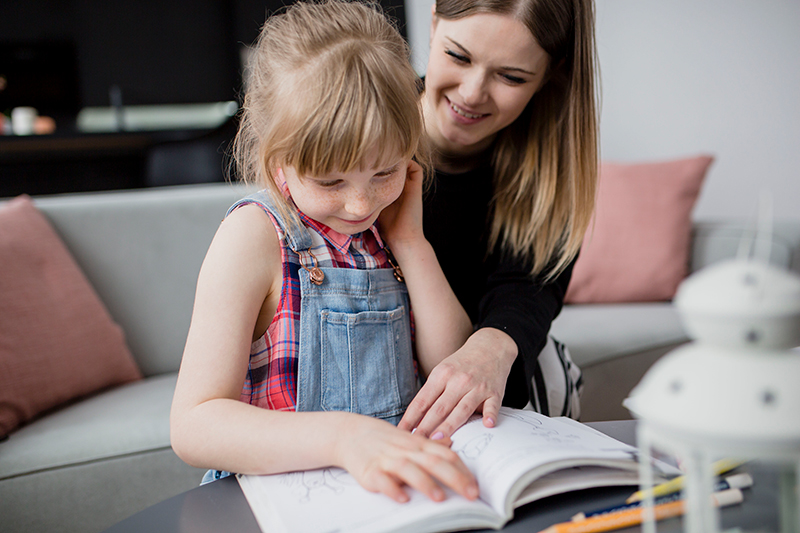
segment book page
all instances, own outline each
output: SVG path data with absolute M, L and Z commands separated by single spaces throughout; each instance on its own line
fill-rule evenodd
M 323 469 L 264 476 L 238 476 L 240 484 L 262 531 L 267 533 L 307 531 L 322 533 L 376 533 L 384 531 L 427 532 L 484 527 L 499 527 L 503 522 L 483 501 L 471 502 L 447 489 L 447 500 L 439 503 L 433 502 L 420 492 L 406 487 L 411 500 L 401 505 L 382 494 L 371 493 L 361 487 L 350 474 L 338 468 Z
M 453 450 L 457 452 L 478 480 L 482 500 L 486 501 L 496 512 L 508 519 L 512 516 L 515 499 L 532 480 L 554 471 L 580 465 L 587 466 L 591 465 L 624 468 L 636 472 L 636 449 L 578 423 L 570 424 L 529 411 L 502 408 L 495 428 L 485 428 L 480 417 L 474 417 L 452 436 Z M 601 486 L 606 484 L 594 471 L 594 483 L 588 486 Z M 616 475 L 607 484 L 612 485 L 621 483 Z M 559 492 L 551 487 L 550 494 Z
M 534 412 L 502 408 L 495 428 L 485 428 L 480 417 L 476 416 L 452 435 L 453 449 L 477 478 L 481 501 L 471 502 L 448 490 L 446 500 L 437 504 L 416 490 L 405 488 L 411 500 L 404 504 L 397 503 L 384 495 L 371 493 L 362 488 L 348 472 L 338 468 L 332 468 L 265 476 L 238 476 L 239 482 L 262 530 L 270 533 L 294 531 L 376 533 L 385 531 L 418 533 L 475 528 L 498 528 L 512 517 L 516 498 L 529 487 L 520 501 L 532 501 L 541 497 L 576 489 L 624 483 L 618 469 L 572 468 L 592 466 L 621 467 L 632 472 L 633 485 L 637 483 L 636 449 L 615 440 L 578 423 L 552 419 Z M 528 486 L 535 480 L 542 477 L 541 487 Z

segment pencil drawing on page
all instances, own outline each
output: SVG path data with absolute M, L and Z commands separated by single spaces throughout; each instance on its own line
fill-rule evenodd
M 480 457 L 483 452 L 489 445 L 493 437 L 493 434 L 484 434 L 474 437 L 465 443 L 459 446 L 453 448 L 453 450 L 459 454 L 463 459 L 474 459 Z
M 287 485 L 293 495 L 297 497 L 297 502 L 303 504 L 311 502 L 312 496 L 316 493 L 325 492 L 329 494 L 340 494 L 345 491 L 346 487 L 355 484 L 353 479 L 342 470 L 331 468 L 326 468 L 319 470 L 293 472 L 285 474 L 282 480 L 282 484 Z

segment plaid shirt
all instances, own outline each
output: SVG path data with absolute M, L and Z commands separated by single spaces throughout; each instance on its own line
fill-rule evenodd
M 270 213 L 265 210 L 276 228 L 281 244 L 282 266 L 283 276 L 280 301 L 274 317 L 264 335 L 252 343 L 248 372 L 240 399 L 245 402 L 265 408 L 277 410 L 296 410 L 298 360 L 300 337 L 300 284 L 299 271 L 301 267 L 298 255 L 286 243 L 284 230 Z M 298 211 L 302 221 L 309 228 L 313 243 L 311 250 L 321 267 L 369 269 L 382 268 L 391 268 L 383 243 L 375 226 L 364 232 L 353 235 L 344 235 L 310 218 Z

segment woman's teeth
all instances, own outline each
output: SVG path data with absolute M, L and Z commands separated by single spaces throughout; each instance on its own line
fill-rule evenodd
M 451 101 L 450 105 L 451 109 L 461 116 L 471 119 L 476 119 L 481 117 L 483 115 L 476 115 L 468 113 L 462 110 L 454 104 Z

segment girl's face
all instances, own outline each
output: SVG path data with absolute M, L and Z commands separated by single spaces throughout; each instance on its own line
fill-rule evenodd
M 435 147 L 447 155 L 467 155 L 481 152 L 490 145 L 498 132 L 513 122 L 524 109 L 533 95 L 543 85 L 549 64 L 549 56 L 538 44 L 526 26 L 509 16 L 481 13 L 454 20 L 439 18 L 434 14 L 431 30 L 431 50 L 426 76 L 425 110 L 426 128 Z
M 399 198 L 405 185 L 408 160 L 397 157 L 391 165 L 378 167 L 373 165 L 368 168 L 359 169 L 346 173 L 335 172 L 321 176 L 300 176 L 291 166 L 283 166 L 282 169 L 293 200 L 299 209 L 309 217 L 340 233 L 350 235 L 365 231 L 375 222 L 382 210 Z

